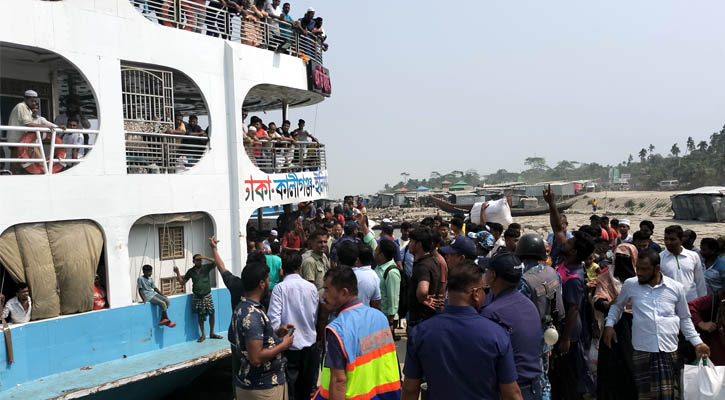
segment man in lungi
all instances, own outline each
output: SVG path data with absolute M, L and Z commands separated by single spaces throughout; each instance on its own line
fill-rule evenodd
M 183 287 L 191 278 L 192 282 L 192 312 L 197 314 L 201 335 L 196 342 L 203 342 L 206 338 L 204 327 L 204 322 L 209 315 L 209 322 L 210 338 L 215 339 L 222 339 L 222 337 L 214 333 L 214 326 L 215 322 L 214 313 L 214 305 L 211 293 L 211 285 L 209 275 L 215 267 L 214 259 L 197 254 L 193 256 L 194 268 L 189 269 L 182 279 L 177 266 L 173 269 L 176 274 L 178 280 Z M 210 263 L 202 264 L 203 260 L 211 261 Z
M 652 250 L 639 252 L 637 264 L 637 276 L 626 280 L 616 301 L 611 306 L 606 320 L 604 334 L 604 343 L 611 348 L 612 341 L 617 342 L 617 336 L 613 327 L 619 320 L 626 305 L 631 301 L 633 317 L 632 331 L 633 361 L 633 370 L 636 385 L 640 400 L 654 399 L 663 400 L 680 399 L 680 373 L 677 360 L 678 338 L 679 331 L 694 346 L 697 357 L 709 356 L 711 350 L 700 338 L 691 320 L 685 290 L 682 284 L 661 274 L 659 254 Z

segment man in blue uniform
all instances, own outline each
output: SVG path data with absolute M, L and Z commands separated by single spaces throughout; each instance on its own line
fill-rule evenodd
M 500 253 L 492 258 L 485 274 L 485 280 L 490 289 L 480 315 L 500 323 L 508 328 L 512 345 L 518 378 L 518 384 L 524 400 L 540 400 L 542 396 L 540 359 L 543 334 L 539 313 L 535 305 L 526 297 L 517 290 L 524 267 L 520 259 L 512 253 Z
M 514 354 L 507 331 L 491 320 L 480 316 L 478 312 L 484 301 L 484 282 L 481 269 L 467 263 L 450 270 L 448 285 L 448 303 L 443 312 L 424 321 L 413 328 L 408 341 L 404 371 L 403 400 L 418 400 L 420 392 L 420 386 L 424 376 L 428 384 L 428 397 L 432 399 L 522 399 L 518 386 Z

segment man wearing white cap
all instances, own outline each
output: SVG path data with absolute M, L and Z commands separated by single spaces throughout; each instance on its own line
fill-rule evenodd
M 263 242 L 265 249 L 266 254 L 271 254 L 271 243 L 278 242 L 279 242 L 278 237 L 278 232 L 275 230 L 271 230 L 268 238 L 263 241 Z
M 309 8 L 308 8 L 303 18 L 301 18 L 297 21 L 300 23 L 302 29 L 306 30 L 307 31 L 312 31 L 315 25 L 315 18 L 314 20 L 315 13 L 315 9 L 311 7 Z
M 41 126 L 33 123 L 33 118 L 32 107 L 35 106 L 38 101 L 38 93 L 32 90 L 26 90 L 24 94 L 24 100 L 16 105 L 11 111 L 8 124 L 11 126 Z M 7 139 L 8 143 L 18 143 L 25 132 L 19 131 L 9 131 L 7 134 Z
M 630 219 L 620 219 L 619 222 L 618 229 L 622 237 L 617 238 L 617 244 L 624 243 L 633 243 L 633 236 L 630 232 Z
M 33 115 L 33 108 L 37 109 L 39 104 L 38 95 L 34 90 L 26 90 L 24 93 L 24 100 L 16 105 L 10 113 L 8 125 L 13 126 L 42 127 L 53 127 L 54 125 L 46 125 L 42 121 L 38 121 L 37 114 Z M 7 143 L 19 143 L 22 137 L 27 132 L 21 131 L 7 131 Z M 14 163 L 10 165 L 12 173 L 21 173 L 21 169 L 20 164 Z M 11 158 L 17 158 L 17 148 L 11 148 Z

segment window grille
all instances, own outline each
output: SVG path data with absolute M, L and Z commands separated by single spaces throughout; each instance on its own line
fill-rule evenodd
M 176 277 L 171 277 L 163 278 L 163 276 L 160 280 L 161 291 L 164 296 L 168 296 L 176 294 L 185 294 L 185 286 L 180 284 Z
M 180 226 L 176 227 L 171 227 L 159 228 L 159 240 L 160 256 L 161 260 L 167 260 L 184 258 L 184 231 L 183 227 Z

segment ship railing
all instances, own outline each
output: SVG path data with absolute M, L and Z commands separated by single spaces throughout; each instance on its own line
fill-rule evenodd
M 61 137 L 59 133 L 80 133 L 86 135 L 93 135 L 95 143 L 95 138 L 99 134 L 99 130 L 79 129 L 43 128 L 37 127 L 15 126 L 0 126 L 0 131 L 35 133 L 36 136 L 33 142 L 23 143 L 0 142 L 0 157 L 7 152 L 12 156 L 0 158 L 0 175 L 12 175 L 11 169 L 4 167 L 13 164 L 20 164 L 21 168 L 18 168 L 17 171 L 23 170 L 27 165 L 37 163 L 42 165 L 42 170 L 31 174 L 52 174 L 58 165 L 65 167 L 77 163 L 83 162 L 86 158 L 82 157 L 75 159 L 69 157 L 73 149 L 92 149 L 94 145 L 77 145 L 56 143 L 56 139 Z M 38 149 L 34 152 L 28 151 L 28 158 L 22 158 L 12 157 L 13 149 L 23 148 Z M 66 149 L 66 158 L 59 158 L 56 154 L 57 149 Z M 45 152 L 44 142 L 49 143 L 49 152 Z M 35 153 L 36 158 L 30 158 L 32 153 Z
M 323 45 L 314 35 L 308 32 L 304 32 L 291 23 L 273 18 L 267 18 L 260 20 L 251 20 L 235 12 L 230 12 L 228 8 L 219 8 L 209 5 L 203 0 L 129 0 L 150 20 L 156 20 L 163 25 L 209 35 L 299 57 L 305 59 L 311 59 L 322 64 Z
M 250 144 L 245 147 L 245 151 L 254 164 L 263 171 L 269 173 L 281 173 L 294 172 L 327 170 L 326 160 L 325 145 L 312 142 L 288 142 L 269 140 L 260 140 L 260 144 Z
M 153 133 L 133 131 L 125 131 L 127 172 L 136 174 L 165 173 L 177 173 L 182 172 L 192 167 L 201 159 L 208 149 L 208 137 L 202 136 L 181 135 L 161 133 Z

